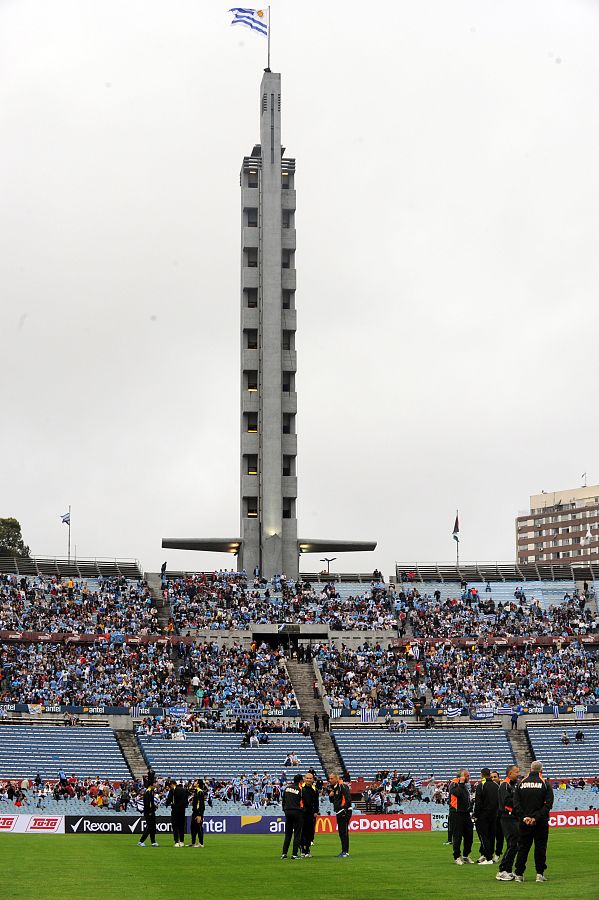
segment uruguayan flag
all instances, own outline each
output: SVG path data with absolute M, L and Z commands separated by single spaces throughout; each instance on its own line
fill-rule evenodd
M 335 718 L 340 718 L 341 716 L 341 707 L 331 707 L 330 712 L 330 718 L 334 719 Z
M 71 525 L 70 524 L 70 513 L 68 512 L 61 516 L 61 520 L 63 524 Z
M 378 709 L 362 708 L 361 711 L 361 721 L 364 723 L 375 722 L 378 717 L 379 711 Z
M 586 711 L 586 707 L 582 704 L 578 704 L 574 706 L 575 720 L 583 720 L 585 716 Z
M 447 708 L 445 713 L 447 717 L 453 717 L 460 716 L 462 712 L 462 708 L 460 707 L 450 707 L 448 708 Z
M 496 714 L 499 715 L 511 715 L 513 710 L 512 711 L 512 706 L 504 705 L 503 705 L 496 708 Z
M 233 8 L 229 10 L 233 15 L 233 19 L 231 25 L 239 24 L 248 28 L 264 36 L 268 36 L 268 15 L 266 9 Z

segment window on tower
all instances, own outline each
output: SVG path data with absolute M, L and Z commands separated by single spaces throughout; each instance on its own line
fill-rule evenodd
M 247 308 L 257 308 L 258 302 L 258 292 L 257 288 L 247 288 L 244 290 L 245 300 L 245 304 Z
M 282 229 L 288 229 L 293 227 L 293 211 L 286 209 L 282 209 Z
M 288 269 L 292 267 L 293 255 L 293 251 L 287 249 L 283 249 L 282 254 L 282 268 Z
M 258 170 L 249 170 L 247 173 L 247 188 L 258 188 Z
M 246 211 L 246 223 L 248 227 L 257 227 L 258 223 L 258 208 L 247 208 Z
M 258 347 L 258 333 L 256 329 L 244 329 L 244 335 L 245 349 L 252 350 L 256 350 Z
M 258 475 L 258 459 L 257 455 L 246 455 L 246 473 L 249 475 Z
M 246 265 L 253 268 L 258 266 L 258 248 L 246 248 L 245 252 L 246 260 Z

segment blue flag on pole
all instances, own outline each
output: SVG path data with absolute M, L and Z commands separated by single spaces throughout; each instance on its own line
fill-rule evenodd
M 232 8 L 228 11 L 233 14 L 233 19 L 230 25 L 241 25 L 248 28 L 253 31 L 267 37 L 269 24 L 267 9 Z

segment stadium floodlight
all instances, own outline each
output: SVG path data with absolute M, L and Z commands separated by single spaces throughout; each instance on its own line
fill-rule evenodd
M 328 563 L 327 564 L 327 574 L 330 574 L 330 563 L 336 560 L 336 558 L 324 558 L 319 561 L 324 562 Z

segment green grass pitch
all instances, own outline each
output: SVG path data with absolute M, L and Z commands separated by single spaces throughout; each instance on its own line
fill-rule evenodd
M 162 835 L 159 848 L 136 847 L 136 839 L 118 835 L 81 835 L 74 836 L 0 835 L 0 897 L 4 900 L 169 900 L 173 898 L 286 898 L 324 898 L 338 900 L 345 898 L 417 898 L 493 900 L 504 896 L 562 898 L 569 900 L 599 900 L 599 829 L 579 828 L 552 832 L 549 840 L 547 883 L 534 884 L 534 867 L 528 867 L 523 884 L 497 882 L 494 877 L 498 867 L 453 866 L 449 848 L 442 845 L 444 833 L 352 835 L 350 859 L 336 859 L 339 843 L 336 835 L 317 835 L 313 859 L 280 861 L 281 837 L 265 835 L 207 836 L 205 850 L 174 849 L 172 839 Z

